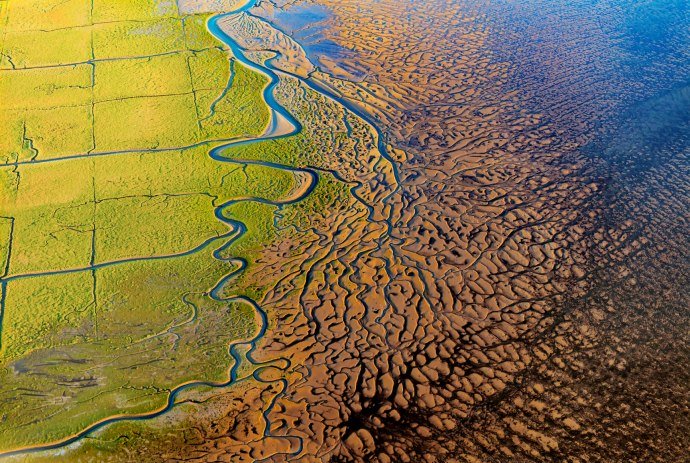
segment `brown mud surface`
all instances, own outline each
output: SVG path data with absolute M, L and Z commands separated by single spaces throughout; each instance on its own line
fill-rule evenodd
M 224 28 L 258 63 L 277 50 L 282 53 L 272 64 L 284 71 L 275 98 L 298 116 L 311 143 L 303 145 L 299 164 L 349 184 L 349 194 L 337 197 L 296 224 L 288 207 L 278 222 L 294 230 L 288 238 L 266 250 L 244 278 L 279 282 L 260 303 L 270 316 L 270 326 L 255 355 L 257 362 L 286 357 L 289 367 L 258 370 L 263 382 L 197 395 L 190 410 L 173 412 L 166 420 L 180 420 L 169 437 L 138 451 L 138 459 L 162 454 L 167 461 L 494 462 L 683 462 L 690 456 L 688 234 L 690 178 L 688 174 L 690 87 L 679 85 L 690 64 L 686 56 L 661 56 L 646 63 L 655 82 L 625 76 L 614 59 L 622 37 L 615 35 L 617 12 L 604 6 L 583 18 L 579 1 L 567 11 L 550 11 L 547 4 L 526 7 L 440 0 L 362 2 L 321 0 L 331 14 L 318 20 L 318 37 L 340 45 L 345 54 L 315 56 L 261 18 L 287 31 L 278 14 L 311 2 L 263 3 L 249 15 L 230 18 Z M 379 137 L 371 125 L 338 103 L 312 91 L 303 78 L 346 100 L 384 132 L 389 158 L 375 148 Z M 504 16 L 527 17 L 539 6 L 549 20 L 536 27 L 528 21 L 507 25 Z M 615 116 L 636 100 L 627 116 Z

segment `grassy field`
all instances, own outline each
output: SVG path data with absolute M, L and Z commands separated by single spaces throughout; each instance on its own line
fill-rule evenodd
M 215 301 L 207 293 L 234 265 L 215 258 L 212 252 L 228 240 L 229 227 L 215 218 L 214 209 L 230 199 L 255 196 L 277 201 L 294 191 L 299 180 L 289 171 L 259 166 L 216 162 L 208 156 L 209 149 L 223 140 L 260 135 L 270 116 L 260 94 L 267 80 L 234 61 L 229 52 L 206 31 L 204 15 L 180 15 L 173 2 L 152 1 L 118 2 L 95 0 L 92 8 L 89 2 L 53 0 L 1 2 L 0 111 L 0 272 L 3 306 L 0 340 L 0 451 L 60 440 L 107 416 L 153 411 L 163 405 L 171 388 L 191 380 L 223 381 L 232 362 L 226 349 L 232 341 L 251 337 L 256 329 L 256 313 L 246 305 Z M 227 214 L 247 222 L 251 231 L 236 244 L 247 258 L 275 233 L 272 224 L 276 206 L 238 203 Z
M 243 66 L 206 31 L 206 14 L 181 15 L 172 2 L 153 0 L 133 2 L 94 1 L 93 9 L 84 2 L 55 0 L 0 2 L 2 52 L 0 56 L 0 122 L 6 131 L 0 139 L 0 282 L 2 313 L 0 336 L 0 451 L 61 440 L 106 417 L 152 412 L 164 405 L 171 389 L 188 381 L 224 381 L 233 362 L 228 352 L 229 344 L 255 335 L 258 315 L 248 304 L 221 302 L 209 296 L 209 290 L 236 268 L 235 263 L 218 259 L 213 252 L 228 242 L 233 230 L 214 216 L 215 209 L 229 201 L 255 197 L 279 203 L 303 190 L 305 178 L 284 169 L 212 160 L 208 151 L 229 140 L 260 136 L 269 122 L 269 111 L 262 97 L 267 78 Z M 256 258 L 273 242 L 286 239 L 292 227 L 308 227 L 315 214 L 335 210 L 350 200 L 349 185 L 323 174 L 314 192 L 302 202 L 282 207 L 251 201 L 237 201 L 223 209 L 223 215 L 246 224 L 247 231 L 222 253 L 224 258 L 243 258 L 248 271 L 238 274 L 223 294 L 241 294 L 260 301 L 275 281 L 249 281 Z M 304 119 L 305 132 L 284 139 L 258 142 L 224 150 L 225 157 L 328 169 L 330 160 L 323 149 L 355 150 L 371 145 L 370 137 L 360 134 L 366 145 L 350 139 L 344 126 L 335 132 L 325 119 L 342 120 L 342 114 L 317 114 L 309 105 L 292 108 Z M 125 422 L 107 429 L 105 435 L 116 433 L 150 429 L 141 422 Z M 365 133 L 367 128 L 352 119 L 355 130 Z

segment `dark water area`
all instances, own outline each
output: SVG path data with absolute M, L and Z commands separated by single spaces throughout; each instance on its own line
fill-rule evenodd
M 688 155 L 690 131 L 690 1 L 579 0 L 571 2 L 549 2 L 539 1 L 494 3 L 483 8 L 489 27 L 495 32 L 491 44 L 493 61 L 510 63 L 510 79 L 506 89 L 520 91 L 529 110 L 545 115 L 549 123 L 562 130 L 562 141 L 575 142 L 581 147 L 576 155 L 584 159 L 593 178 L 600 182 L 602 187 L 600 219 L 610 221 L 611 217 L 636 221 L 649 241 L 668 245 L 687 243 L 690 178 Z M 666 237 L 669 228 L 677 231 L 675 238 Z M 657 204 L 655 208 L 647 208 L 644 203 Z M 688 293 L 688 288 L 678 288 L 682 292 Z
M 603 128 L 611 129 L 628 109 L 637 104 L 685 84 L 690 71 L 690 4 L 683 0 L 661 1 L 606 0 L 602 1 L 581 0 L 570 2 L 548 2 L 538 1 L 497 3 L 486 8 L 487 22 L 496 33 L 492 39 L 493 60 L 511 62 L 511 86 L 532 97 L 535 108 L 564 124 L 575 123 L 583 134 L 590 138 Z
M 500 4 L 488 14 L 496 29 L 504 31 L 494 41 L 495 60 L 513 63 L 510 87 L 522 92 L 532 110 L 546 115 L 549 122 L 562 129 L 563 141 L 576 141 L 579 148 L 566 157 L 580 161 L 584 175 L 598 185 L 598 193 L 589 199 L 586 225 L 589 292 L 568 302 L 574 307 L 607 308 L 610 315 L 596 324 L 602 335 L 600 344 L 586 357 L 589 370 L 574 384 L 605 406 L 603 416 L 613 416 L 606 442 L 613 448 L 629 446 L 625 440 L 638 429 L 644 429 L 645 455 L 636 450 L 634 456 L 649 461 L 668 461 L 664 455 L 675 454 L 687 444 L 669 442 L 668 436 L 689 436 L 690 332 L 690 107 L 690 2 L 681 0 L 663 1 L 585 1 L 569 2 L 529 2 Z M 568 444 L 576 448 L 584 443 L 575 440 Z M 613 362 L 621 361 L 619 368 L 610 368 Z M 631 461 L 624 458 L 603 461 Z
M 676 171 L 680 174 L 689 175 L 688 154 L 690 150 L 690 84 L 679 88 L 663 93 L 639 104 L 634 105 L 620 115 L 620 123 L 612 133 L 593 143 L 587 150 L 591 155 L 601 158 L 617 176 L 617 181 L 626 185 L 643 187 L 652 195 L 660 186 L 680 196 L 688 194 L 681 179 L 674 179 L 669 171 Z M 665 171 L 662 179 L 663 185 L 656 185 L 649 181 Z

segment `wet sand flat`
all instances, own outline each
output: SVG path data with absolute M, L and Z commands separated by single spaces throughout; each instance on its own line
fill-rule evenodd
M 217 257 L 238 265 L 216 302 L 244 296 L 265 318 L 251 342 L 236 341 L 227 362 L 235 379 L 225 387 L 195 387 L 180 392 L 165 414 L 138 421 L 119 420 L 68 448 L 22 456 L 29 461 L 156 461 L 451 462 L 683 462 L 690 451 L 688 352 L 690 151 L 687 6 L 682 2 L 637 4 L 622 0 L 593 5 L 586 1 L 510 3 L 441 0 L 360 2 L 252 2 L 243 9 L 220 2 L 180 2 L 179 14 L 223 13 L 211 27 L 233 63 L 266 79 L 260 103 L 238 103 L 269 112 L 266 128 L 252 143 L 230 143 L 220 154 L 245 171 L 253 166 L 273 169 L 255 193 L 235 196 L 221 214 L 246 226 L 246 233 Z M 0 232 L 13 233 L 13 221 L 0 221 Z M 290 181 L 279 179 L 276 171 L 293 173 Z M 215 335 L 195 332 L 202 344 Z

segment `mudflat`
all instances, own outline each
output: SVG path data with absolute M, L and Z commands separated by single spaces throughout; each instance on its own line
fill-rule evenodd
M 2 53 L 0 57 L 0 311 L 0 458 L 10 461 L 453 462 L 683 462 L 690 451 L 689 322 L 690 101 L 687 8 L 684 2 L 529 2 L 520 4 L 473 1 L 253 1 L 23 2 L 0 0 Z

